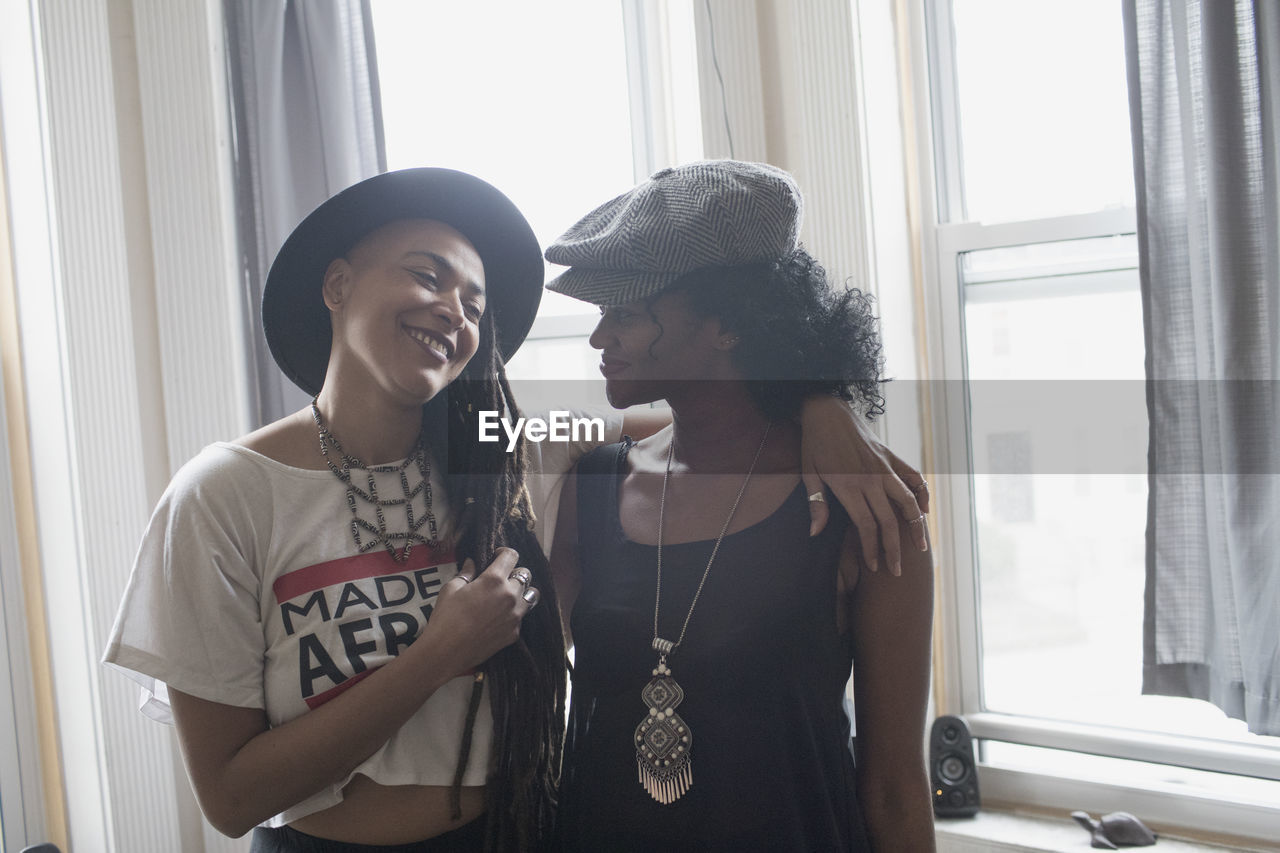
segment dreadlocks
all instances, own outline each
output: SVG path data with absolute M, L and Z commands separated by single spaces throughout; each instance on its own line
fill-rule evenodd
M 500 547 L 516 549 L 542 595 L 540 604 L 525 615 L 517 642 L 496 654 L 483 666 L 483 681 L 489 685 L 493 720 L 495 761 L 486 785 L 487 824 L 486 847 L 489 851 L 536 850 L 546 846 L 554 810 L 565 718 L 566 673 L 564 644 L 556 595 L 547 560 L 533 532 L 534 515 L 525 482 L 527 450 L 523 440 L 514 453 L 505 452 L 501 443 L 478 443 L 479 412 L 496 411 L 513 419 L 520 416 L 495 341 L 492 311 L 482 317 L 479 349 L 461 376 L 424 408 L 424 429 L 432 447 L 447 447 L 446 486 L 452 506 L 461 507 L 455 551 L 459 565 L 469 557 L 480 569 L 489 564 Z M 458 796 L 461 774 L 468 759 L 481 682 L 479 677 L 465 729 L 454 796 Z

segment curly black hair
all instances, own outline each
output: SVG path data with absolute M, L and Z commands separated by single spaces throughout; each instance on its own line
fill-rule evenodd
M 734 363 L 747 379 L 753 400 L 765 415 L 775 420 L 795 416 L 806 397 L 827 393 L 856 405 L 869 420 L 883 413 L 883 352 L 871 296 L 853 287 L 834 292 L 820 263 L 801 247 L 772 262 L 699 269 L 680 277 L 665 292 L 680 290 L 687 294 L 689 308 L 698 318 L 717 317 L 725 330 L 740 338 L 732 353 Z

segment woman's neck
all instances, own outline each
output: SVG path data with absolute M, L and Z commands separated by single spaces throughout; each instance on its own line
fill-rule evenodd
M 701 473 L 718 473 L 743 470 L 758 447 L 769 420 L 758 408 L 750 396 L 744 383 L 736 382 L 699 382 L 696 389 L 681 399 L 669 399 L 672 408 L 673 460 L 689 470 Z
M 405 458 L 411 454 L 418 443 L 422 422 L 422 410 L 420 406 L 409 407 L 392 405 L 378 395 L 344 392 L 326 387 L 318 395 L 316 403 L 326 428 L 339 440 L 345 453 L 368 465 L 383 464 Z

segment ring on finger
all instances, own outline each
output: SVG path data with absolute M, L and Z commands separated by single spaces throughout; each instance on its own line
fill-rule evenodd
M 531 609 L 538 604 L 540 597 L 540 592 L 536 587 L 530 586 L 522 593 L 523 599 L 528 603 Z
M 818 491 L 808 495 L 808 502 L 825 502 L 825 497 L 824 492 Z
M 918 494 L 923 491 L 927 491 L 928 487 L 927 480 L 922 480 L 919 484 L 910 487 L 911 491 Z
M 526 568 L 520 567 L 513 571 L 509 576 L 508 580 L 517 580 L 526 590 L 530 588 L 530 584 L 532 580 L 531 574 Z
M 921 514 L 917 518 L 911 519 L 906 523 L 910 525 L 915 524 L 923 524 L 925 520 L 925 515 Z

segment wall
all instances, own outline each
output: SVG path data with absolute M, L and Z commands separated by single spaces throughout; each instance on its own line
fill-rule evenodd
M 36 4 L 5 0 L 1 19 L 29 38 L 25 81 L 6 75 L 2 101 L 7 164 L 14 217 L 14 259 L 39 541 L 64 793 L 71 849 L 119 851 L 199 850 L 202 834 L 169 730 L 140 717 L 135 686 L 98 664 L 146 517 L 175 466 L 212 439 L 243 432 L 248 423 L 231 212 L 229 139 L 222 83 L 220 4 L 204 0 L 49 0 Z M 14 90 L 26 81 L 39 97 L 23 98 Z

